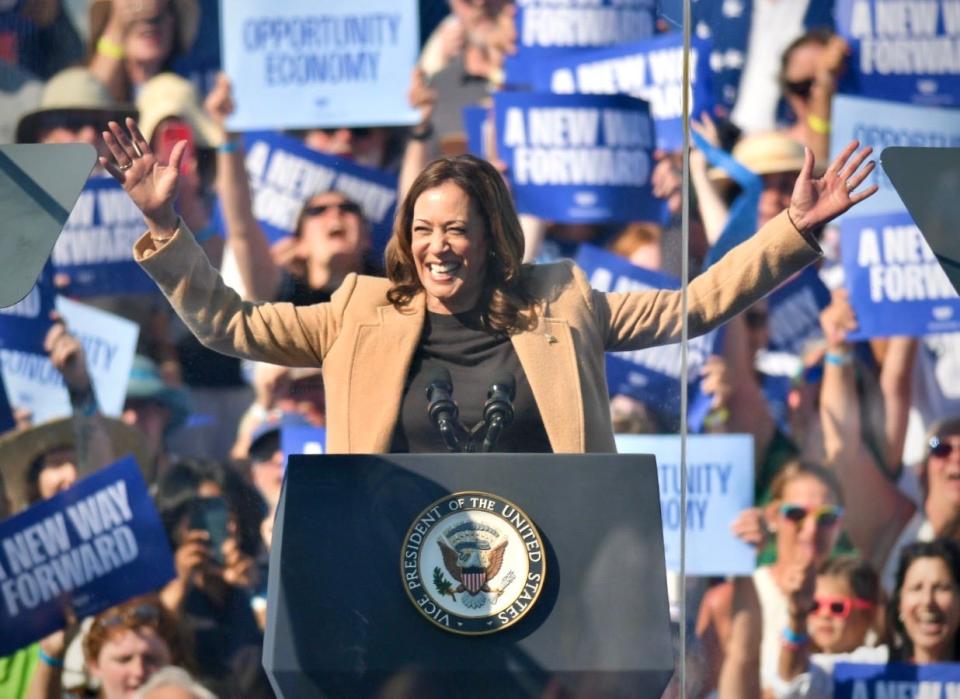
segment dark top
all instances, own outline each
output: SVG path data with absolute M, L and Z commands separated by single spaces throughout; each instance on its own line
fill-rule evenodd
M 446 452 L 445 444 L 427 414 L 426 383 L 438 366 L 450 370 L 453 384 L 453 398 L 459 405 L 461 421 L 468 430 L 480 421 L 491 381 L 511 373 L 517 382 L 514 404 L 515 417 L 513 423 L 503 431 L 496 448 L 497 452 L 552 452 L 541 415 L 518 357 L 508 336 L 491 334 L 483 328 L 478 318 L 467 314 L 445 315 L 427 312 L 423 332 L 408 376 L 391 451 L 396 452 L 427 453 Z

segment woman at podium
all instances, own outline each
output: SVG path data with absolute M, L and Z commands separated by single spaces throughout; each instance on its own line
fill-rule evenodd
M 300 308 L 284 303 L 247 303 L 223 283 L 174 209 L 183 144 L 175 146 L 167 166 L 161 165 L 131 118 L 124 128 L 113 122 L 103 137 L 113 157 L 100 162 L 120 182 L 143 213 L 149 230 L 135 245 L 134 254 L 197 338 L 206 346 L 226 354 L 288 366 L 322 366 L 327 397 L 327 449 L 334 453 L 363 453 L 444 451 L 444 443 L 426 415 L 425 387 L 436 367 L 448 369 L 467 425 L 480 411 L 491 380 L 505 374 L 515 379 L 514 421 L 499 444 L 500 451 L 615 452 L 604 366 L 604 352 L 633 350 L 680 341 L 682 322 L 680 291 L 658 290 L 605 294 L 592 289 L 583 273 L 570 262 L 541 265 L 522 265 L 523 237 L 512 198 L 500 174 L 490 164 L 468 155 L 435 160 L 416 179 L 399 208 L 386 256 L 387 279 L 350 274 L 329 302 Z M 808 150 L 788 208 L 688 285 L 690 338 L 704 333 L 742 311 L 822 254 L 811 232 L 877 191 L 875 185 L 855 192 L 873 169 L 869 150 L 852 141 L 819 179 L 813 179 L 814 158 Z

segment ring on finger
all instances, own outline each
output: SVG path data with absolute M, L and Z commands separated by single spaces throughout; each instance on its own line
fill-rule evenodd
M 117 164 L 117 169 L 121 171 L 125 171 L 131 168 L 133 164 L 132 162 L 127 162 L 129 163 L 121 164 Z

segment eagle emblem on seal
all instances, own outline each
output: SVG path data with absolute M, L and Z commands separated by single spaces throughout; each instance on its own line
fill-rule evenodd
M 499 596 L 502 590 L 493 589 L 488 585 L 500 572 L 509 541 L 492 527 L 474 522 L 465 522 L 444 532 L 438 539 L 445 567 L 449 573 L 459 584 L 456 588 L 451 588 L 448 594 L 467 592 L 470 596 L 476 596 L 482 592 Z

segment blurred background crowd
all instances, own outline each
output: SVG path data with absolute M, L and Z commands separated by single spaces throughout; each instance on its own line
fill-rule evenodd
M 839 233 L 820 232 L 825 255 L 821 277 L 831 293 L 814 337 L 793 353 L 770 350 L 775 311 L 764 300 L 726 324 L 722 346 L 704 362 L 698 378 L 703 432 L 750 434 L 755 450 L 755 506 L 732 523 L 736 535 L 758 547 L 758 566 L 752 578 L 673 581 L 686 586 L 688 696 L 829 696 L 829 663 L 846 653 L 867 661 L 950 662 L 960 655 L 960 334 L 846 340 L 858 323 L 839 269 Z M 174 552 L 176 578 L 162 589 L 81 621 L 0 661 L 0 696 L 159 697 L 166 686 L 196 698 L 273 696 L 259 663 L 266 613 L 266 564 L 283 472 L 282 425 L 324 426 L 324 388 L 319 371 L 245 364 L 201 347 L 158 294 L 120 294 L 83 300 L 137 323 L 141 331 L 121 417 L 106 417 L 98 409 L 83 346 L 63 321 L 52 324 L 43 346 L 69 391 L 73 416 L 39 424 L 10 397 L 16 425 L 0 438 L 1 520 L 68 488 L 79 478 L 133 450 L 146 477 Z M 89 143 L 104 151 L 100 135 L 107 121 L 133 115 L 158 154 L 188 137 L 179 213 L 233 286 L 249 299 L 311 304 L 326 301 L 349 273 L 383 274 L 360 205 L 338 191 L 320 191 L 304 200 L 294 235 L 271 244 L 254 214 L 241 139 L 224 126 L 235 106 L 229 78 L 217 72 L 221 31 L 216 0 L 0 0 L 0 143 Z M 681 153 L 660 152 L 651 179 L 665 212 L 661 220 L 583 226 L 523 217 L 528 262 L 573 255 L 581 242 L 607 249 L 637 266 L 680 276 L 682 206 L 690 204 L 689 266 L 694 278 L 750 190 L 747 218 L 760 226 L 787 206 L 806 148 L 828 163 L 832 100 L 849 58 L 848 44 L 832 31 L 834 3 L 827 0 L 700 1 L 694 4 L 695 34 L 709 37 L 717 13 L 753 8 L 738 49 L 713 36 L 714 111 L 693 116 L 699 145 L 690 155 L 691 202 L 681 201 Z M 328 127 L 288 132 L 311 149 L 399 175 L 399 196 L 430 159 L 467 150 L 462 107 L 487 104 L 503 83 L 504 61 L 516 48 L 515 7 L 507 0 L 420 0 L 422 51 L 408 91 L 421 122 L 411 127 Z M 663 396 L 610 396 L 618 433 L 675 433 L 680 425 Z M 211 547 L 209 532 L 191 527 L 195 511 L 215 500 L 226 510 L 227 537 Z M 712 163 L 708 149 L 727 151 L 759 181 L 755 189 Z M 661 19 L 658 32 L 677 32 L 675 24 Z M 69 294 L 70 279 L 56 281 Z

